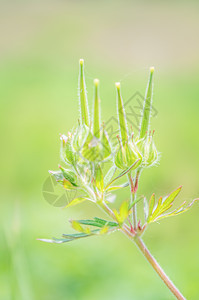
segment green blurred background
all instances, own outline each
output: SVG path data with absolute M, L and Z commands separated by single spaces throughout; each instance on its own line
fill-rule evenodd
M 24 1 L 0 1 L 0 101 L 1 155 L 0 264 L 0 299 L 33 300 L 65 299 L 69 300 L 174 299 L 170 293 L 132 243 L 120 233 L 77 241 L 70 244 L 58 245 L 39 242 L 37 238 L 57 237 L 71 230 L 68 222 L 69 218 L 84 218 L 88 216 L 104 216 L 92 204 L 83 204 L 67 210 L 53 207 L 42 198 L 42 186 L 47 177 L 49 169 L 56 169 L 59 162 L 59 133 L 65 133 L 76 124 L 78 113 L 77 78 L 79 58 L 85 58 L 89 102 L 92 103 L 92 82 L 95 77 L 100 78 L 103 120 L 107 120 L 112 116 L 116 116 L 114 81 L 121 81 L 124 99 L 127 99 L 137 91 L 144 95 L 150 66 L 155 65 L 154 107 L 158 110 L 157 117 L 152 119 L 152 128 L 156 129 L 156 145 L 161 154 L 161 163 L 159 167 L 147 170 L 142 177 L 139 192 L 149 197 L 154 191 L 159 197 L 183 184 L 183 190 L 177 201 L 178 204 L 185 200 L 190 201 L 199 195 L 198 179 L 199 175 L 199 139 L 198 135 L 199 95 L 199 8 L 197 1 L 70 1 Z M 197 202 L 189 213 L 154 224 L 147 230 L 144 240 L 162 266 L 188 299 L 199 299 L 199 206 Z M 126 191 L 118 195 L 118 202 L 128 197 Z

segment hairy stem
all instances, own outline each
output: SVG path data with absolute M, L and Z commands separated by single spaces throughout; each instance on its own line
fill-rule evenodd
M 186 300 L 186 299 L 181 293 L 171 280 L 169 278 L 158 263 L 155 259 L 151 254 L 140 237 L 136 235 L 133 240 L 142 253 L 148 261 L 159 276 L 177 299 L 182 300 Z

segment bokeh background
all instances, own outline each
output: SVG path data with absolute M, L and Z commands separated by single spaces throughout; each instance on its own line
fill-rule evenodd
M 89 102 L 91 106 L 93 95 L 92 81 L 96 76 L 100 79 L 103 120 L 107 120 L 112 116 L 116 116 L 114 81 L 121 81 L 124 100 L 138 91 L 144 96 L 150 66 L 155 66 L 154 106 L 159 114 L 150 122 L 155 131 L 156 145 L 161 154 L 161 166 L 147 170 L 142 177 L 139 192 L 149 197 L 154 191 L 158 196 L 168 193 L 182 184 L 183 190 L 177 200 L 178 204 L 185 200 L 190 201 L 199 196 L 199 138 L 198 134 L 199 96 L 199 6 L 197 1 L 35 1 L 12 1 L 6 0 L 0 2 L 0 101 L 1 155 L 0 264 L 0 299 L 33 300 L 91 300 L 174 299 L 170 293 L 133 244 L 120 233 L 77 241 L 70 244 L 58 245 L 39 242 L 36 238 L 48 238 L 70 232 L 69 219 L 104 215 L 91 204 L 82 204 L 77 207 L 66 209 L 57 208 L 49 204 L 42 196 L 42 186 L 48 176 L 48 169 L 57 169 L 59 161 L 59 133 L 65 133 L 76 124 L 78 113 L 77 78 L 79 58 L 85 58 Z M 188 299 L 199 299 L 199 203 L 187 213 L 152 225 L 147 231 L 144 239 L 149 248 L 165 270 Z M 126 191 L 118 195 L 118 203 L 129 196 Z

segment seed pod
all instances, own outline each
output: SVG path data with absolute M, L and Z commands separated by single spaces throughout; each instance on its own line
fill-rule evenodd
M 75 132 L 72 139 L 72 145 L 75 151 L 79 152 L 81 150 L 84 143 L 89 133 L 89 128 L 84 124 L 81 125 L 79 124 L 76 130 L 75 131 Z
M 120 169 L 124 170 L 128 168 L 134 164 L 138 159 L 140 159 L 136 165 L 132 168 L 132 170 L 136 169 L 141 163 L 142 159 L 142 157 L 138 149 L 134 143 L 133 141 L 129 141 L 123 146 L 119 140 L 119 146 L 117 149 L 115 156 L 115 165 Z
M 81 59 L 79 61 L 79 90 L 80 114 L 81 124 L 85 124 L 85 125 L 89 126 L 89 111 L 87 97 L 86 87 L 84 73 L 84 61 L 85 60 Z
M 125 111 L 122 98 L 121 93 L 120 83 L 118 82 L 116 83 L 115 83 L 117 94 L 117 105 L 118 121 L 120 133 L 120 137 L 122 142 L 123 147 L 124 146 L 128 139 L 128 131 L 126 118 Z
M 144 104 L 142 113 L 142 117 L 140 125 L 140 133 L 139 138 L 141 139 L 146 136 L 146 132 L 150 131 L 149 130 L 150 119 L 152 104 L 153 85 L 153 79 L 154 67 L 151 67 L 150 70 L 150 74 L 148 83 L 145 96 Z
M 66 189 L 69 190 L 77 188 L 78 186 L 77 178 L 74 172 L 70 170 L 62 168 L 63 167 L 59 166 L 60 170 L 58 171 L 49 171 L 50 174 L 55 177 L 56 181 L 60 184 Z
M 149 135 L 147 137 L 140 140 L 138 140 L 136 144 L 139 150 L 143 157 L 142 166 L 143 167 L 150 167 L 157 163 L 159 156 L 158 157 L 158 152 L 155 145 L 153 137 L 153 134 L 150 134 L 149 132 Z
M 108 137 L 104 129 L 103 130 L 101 134 L 100 139 L 97 139 L 89 130 L 89 132 L 85 141 L 81 149 L 81 153 L 82 157 L 88 161 L 95 162 L 99 162 L 103 161 L 109 157 L 111 153 L 111 147 L 109 142 Z
M 75 164 L 76 160 L 76 154 L 73 150 L 72 145 L 72 137 L 71 133 L 68 133 L 68 136 L 63 135 L 62 134 L 60 138 L 61 140 L 61 158 L 66 164 L 71 165 Z
M 100 137 L 100 106 L 99 89 L 99 81 L 100 80 L 96 79 L 94 81 L 94 105 L 93 122 L 93 133 L 95 137 L 99 139 Z

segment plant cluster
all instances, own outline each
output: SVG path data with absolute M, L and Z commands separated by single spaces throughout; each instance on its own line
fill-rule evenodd
M 175 199 L 181 190 L 181 186 L 163 198 L 162 196 L 156 201 L 154 193 L 148 201 L 145 197 L 136 197 L 140 177 L 143 171 L 147 168 L 154 166 L 159 161 L 159 155 L 154 142 L 154 133 L 150 129 L 150 120 L 152 105 L 154 68 L 150 67 L 150 73 L 145 95 L 139 132 L 137 136 L 129 127 L 127 123 L 121 91 L 120 83 L 115 83 L 118 123 L 119 128 L 117 138 L 118 144 L 113 146 L 106 131 L 106 127 L 101 121 L 101 115 L 99 91 L 99 79 L 94 79 L 94 97 L 93 112 L 91 116 L 89 112 L 84 72 L 84 62 L 82 58 L 79 62 L 79 100 L 80 116 L 77 127 L 66 135 L 61 135 L 61 157 L 63 164 L 58 171 L 50 171 L 57 181 L 64 189 L 76 191 L 78 196 L 73 199 L 68 203 L 67 207 L 79 204 L 84 201 L 91 201 L 104 210 L 112 220 L 108 220 L 95 217 L 93 219 L 81 220 L 71 220 L 71 224 L 76 233 L 70 234 L 63 234 L 62 238 L 43 239 L 43 241 L 55 243 L 63 243 L 95 235 L 106 234 L 118 230 L 122 232 L 135 242 L 156 271 L 173 293 L 179 299 L 185 299 L 183 297 L 151 255 L 140 237 L 144 232 L 149 224 L 158 220 L 183 213 L 188 210 L 196 199 L 188 205 L 185 201 L 180 207 L 171 210 Z M 109 201 L 114 198 L 110 196 L 117 190 L 129 187 L 130 191 L 129 199 L 121 202 L 119 208 Z M 143 207 L 144 223 L 137 215 L 137 211 L 136 206 L 138 201 L 143 201 Z M 107 161 L 108 171 L 104 166 Z

